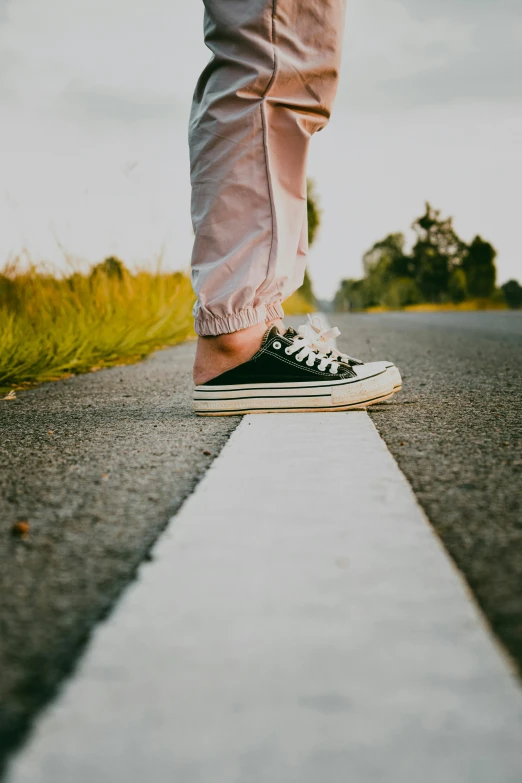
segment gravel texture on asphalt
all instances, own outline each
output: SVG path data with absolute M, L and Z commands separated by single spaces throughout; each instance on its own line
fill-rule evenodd
M 391 359 L 400 367 L 404 378 L 403 391 L 389 402 L 369 408 L 373 421 L 410 482 L 420 502 L 448 551 L 460 568 L 494 630 L 522 671 L 522 313 L 501 311 L 466 313 L 393 313 L 369 315 L 331 316 L 330 320 L 342 330 L 338 348 L 364 360 Z
M 189 494 L 239 422 L 239 417 L 199 419 L 192 414 L 191 375 L 193 343 L 158 352 L 140 365 L 119 367 L 51 384 L 18 394 L 15 401 L 0 401 L 0 595 L 0 759 L 23 738 L 32 715 L 54 694 L 62 678 L 69 673 L 87 640 L 92 626 L 108 612 L 168 521 Z
M 190 373 L 193 343 L 157 353 L 142 364 L 102 371 L 19 393 L 15 401 L 0 401 L 0 592 L 0 756 L 5 756 L 22 738 L 36 712 L 54 695 L 62 679 L 71 671 L 96 622 L 106 615 L 170 518 L 196 484 L 241 418 L 198 419 L 192 415 Z M 387 403 L 369 409 L 375 423 L 411 484 L 442 540 L 467 579 L 494 630 L 522 668 L 522 313 L 492 313 L 345 315 L 329 317 L 343 332 L 339 348 L 368 361 L 387 357 L 397 362 L 404 375 L 404 391 Z

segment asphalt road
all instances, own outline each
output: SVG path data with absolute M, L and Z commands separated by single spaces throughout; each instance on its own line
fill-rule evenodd
M 70 672 L 95 623 L 108 612 L 169 519 L 192 489 L 239 420 L 235 418 L 196 419 L 191 413 L 190 368 L 193 346 L 189 344 L 159 352 L 141 365 L 113 369 L 44 386 L 18 395 L 16 402 L 0 402 L 0 563 L 0 738 L 4 755 L 19 742 L 37 710 L 52 697 L 64 676 Z M 468 580 L 495 631 L 522 668 L 522 520 L 521 516 L 522 313 L 464 313 L 460 314 L 393 314 L 331 318 L 344 333 L 339 346 L 362 359 L 393 358 L 404 373 L 405 388 L 401 395 L 373 409 L 373 419 L 414 488 L 438 533 Z M 27 539 L 12 534 L 12 525 L 27 520 L 30 524 Z
M 159 352 L 140 365 L 115 368 L 51 384 L 19 394 L 16 401 L 0 403 L 0 760 L 21 740 L 33 715 L 55 692 L 61 680 L 71 670 L 93 627 L 115 602 L 167 522 L 193 488 L 239 421 L 237 417 L 201 420 L 192 415 L 191 374 L 193 343 Z M 27 520 L 30 526 L 26 541 L 12 535 L 12 524 Z
M 522 312 L 413 314 L 397 313 L 335 317 L 335 322 L 344 334 L 339 341 L 339 348 L 363 359 L 391 358 L 400 367 L 404 378 L 404 391 L 389 402 L 369 409 L 375 424 L 413 487 L 417 497 L 447 549 L 465 576 L 492 627 L 522 671 Z

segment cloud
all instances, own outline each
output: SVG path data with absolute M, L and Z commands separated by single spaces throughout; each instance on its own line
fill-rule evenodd
M 202 42 L 202 0 L 0 0 L 0 125 L 5 142 L 0 148 L 2 187 L 19 206 L 7 209 L 0 198 L 0 242 L 0 257 L 18 242 L 18 232 L 34 249 L 35 257 L 53 257 L 54 240 L 47 229 L 50 221 L 69 248 L 93 260 L 110 251 L 140 263 L 169 236 L 172 264 L 186 265 L 192 240 L 189 216 L 189 172 L 186 138 L 186 119 L 196 79 L 209 54 Z M 311 175 L 316 177 L 325 209 L 324 225 L 312 259 L 313 280 L 322 294 L 331 294 L 339 277 L 358 273 L 361 253 L 383 234 L 408 226 L 426 198 L 456 217 L 458 229 L 466 238 L 479 230 L 499 248 L 500 279 L 515 275 L 519 265 L 517 209 L 522 160 L 519 141 L 522 130 L 518 77 L 522 70 L 522 20 L 517 0 L 349 0 L 343 77 L 331 127 L 313 141 Z M 128 160 L 140 165 L 129 173 Z
M 492 10 L 489 0 L 476 0 L 472 8 L 467 1 L 442 0 L 436 4 L 421 0 L 354 0 L 348 15 L 347 52 L 343 93 L 345 104 L 360 110 L 391 110 L 459 102 L 490 102 L 517 103 L 522 101 L 519 75 L 522 71 L 522 22 L 513 0 L 501 0 Z
M 520 103 L 522 99 L 520 87 L 520 74 L 522 70 L 522 59 L 519 51 L 514 49 L 505 51 L 501 59 L 493 57 L 486 49 L 481 47 L 465 57 L 454 57 L 450 62 L 428 71 L 399 80 L 384 80 L 380 86 L 381 106 L 385 104 L 395 106 L 414 106 L 463 102 L 481 102 Z
M 184 77 L 194 67 L 198 69 L 203 48 L 200 5 L 188 14 L 184 0 L 113 0 L 109 3 L 99 0 L 46 0 L 16 0 L 12 7 L 9 22 L 4 29 L 3 38 L 10 47 L 22 53 L 35 72 L 43 68 L 61 69 L 67 76 L 68 81 L 78 79 L 89 84 L 103 84 L 115 89 L 175 93 L 185 97 L 193 88 Z
M 9 6 L 9 17 L 0 27 L 0 99 L 44 107 L 86 122 L 137 122 L 147 118 L 171 118 L 174 105 L 187 107 L 200 69 L 209 56 L 203 45 L 201 18 L 203 3 L 197 1 L 188 11 L 183 0 L 74 0 L 15 0 L 0 0 L 0 19 Z M 460 102 L 493 102 L 514 103 L 522 100 L 518 75 L 522 70 L 522 22 L 518 0 L 420 0 L 349 0 L 344 71 L 339 97 L 340 104 L 353 110 L 384 112 Z M 176 34 L 183 17 L 183 35 Z
M 185 121 L 197 74 L 208 57 L 202 43 L 201 6 L 183 17 L 183 36 L 176 37 L 184 0 L 112 0 L 111 4 L 98 0 L 49 0 L 45 3 L 35 0 L 17 0 L 10 7 L 9 19 L 0 26 L 0 103 L 25 108 L 29 111 L 74 119 L 87 126 L 91 123 L 99 128 L 119 123 L 132 124 L 153 120 L 160 122 L 178 117 Z M 193 78 L 184 78 L 187 73 L 193 74 Z M 0 0 L 1 9 L 7 0 Z

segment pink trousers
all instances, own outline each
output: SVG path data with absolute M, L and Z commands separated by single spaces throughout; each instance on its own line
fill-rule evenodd
M 283 316 L 282 302 L 302 284 L 307 254 L 306 169 L 310 137 L 327 124 L 338 84 L 344 23 L 345 0 L 205 0 L 205 43 L 214 54 L 197 82 L 190 118 L 189 135 L 192 193 L 191 210 L 195 239 L 192 260 L 192 279 L 197 298 L 194 310 L 196 332 L 202 336 L 228 333 Z

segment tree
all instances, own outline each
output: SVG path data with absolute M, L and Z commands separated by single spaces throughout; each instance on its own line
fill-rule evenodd
M 391 281 L 384 294 L 380 302 L 384 305 L 391 308 L 400 308 L 418 303 L 420 298 L 418 289 L 415 281 L 408 277 L 399 277 Z
M 503 285 L 501 287 L 506 302 L 509 308 L 514 309 L 518 309 L 522 308 L 522 287 L 516 280 L 512 279 L 507 282 Z
M 441 219 L 439 210 L 433 209 L 430 204 L 426 203 L 425 213 L 413 223 L 412 227 L 418 237 L 412 252 L 414 275 L 421 295 L 424 301 L 433 302 L 441 302 L 449 299 L 449 287 L 452 271 L 460 265 L 467 246 L 458 236 L 454 230 L 452 218 Z
M 308 232 L 308 242 L 309 246 L 312 246 L 314 242 L 321 223 L 322 211 L 320 208 L 314 181 L 311 179 L 307 179 L 307 210 Z
M 413 273 L 412 258 L 405 253 L 405 239 L 404 234 L 400 233 L 388 234 L 383 240 L 374 244 L 372 248 L 363 255 L 363 265 L 366 273 L 369 274 L 380 266 L 382 270 L 385 266 L 390 277 L 411 277 Z
M 477 235 L 467 249 L 463 257 L 462 264 L 462 268 L 465 274 L 468 294 L 472 297 L 490 297 L 495 290 L 496 272 L 495 260 L 496 256 L 496 251 L 492 245 Z
M 437 249 L 439 253 L 451 259 L 454 263 L 458 263 L 461 259 L 466 244 L 458 237 L 453 227 L 453 220 L 451 217 L 444 219 L 440 218 L 440 210 L 436 210 L 431 206 L 429 202 L 426 202 L 424 215 L 414 221 L 412 227 L 416 234 L 419 241 Z
M 360 280 L 343 280 L 334 302 L 336 308 L 343 311 L 363 309 L 374 306 L 400 307 L 419 302 L 419 291 L 413 278 L 414 270 L 412 258 L 405 252 L 405 237 L 401 232 L 388 235 L 371 247 L 363 256 L 364 278 Z
M 410 276 L 409 258 L 405 253 L 405 236 L 401 233 L 389 234 L 383 239 L 373 245 L 363 256 L 363 265 L 365 273 L 364 298 L 366 307 L 382 304 L 387 291 L 395 279 Z
M 466 275 L 461 267 L 455 267 L 450 274 L 448 289 L 449 297 L 453 303 L 458 303 L 463 302 L 467 296 L 467 290 Z
M 366 252 L 363 257 L 363 263 L 364 269 L 367 275 L 369 274 L 380 265 L 384 265 L 398 272 L 397 276 L 402 276 L 399 271 L 403 269 L 403 262 L 409 258 L 404 253 L 405 239 L 404 234 L 400 233 L 388 234 L 384 239 L 374 244 L 371 249 Z
M 354 310 L 360 310 L 370 306 L 368 295 L 366 288 L 366 279 L 354 280 L 356 279 L 347 279 L 341 281 L 340 287 L 335 295 L 334 304 L 334 309 L 339 312 L 348 312 Z
M 452 218 L 442 218 L 440 212 L 426 202 L 425 213 L 415 220 L 412 227 L 416 235 L 416 241 L 410 254 L 405 250 L 405 236 L 401 233 L 392 233 L 373 245 L 363 256 L 364 277 L 360 280 L 343 280 L 336 296 L 335 305 L 342 309 L 362 309 L 378 305 L 395 308 L 423 302 L 438 303 L 450 302 L 460 303 L 470 296 L 487 298 L 494 294 L 496 273 L 495 262 L 496 252 L 492 245 L 477 235 L 469 246 L 458 236 L 453 226 Z M 504 296 L 514 302 L 518 302 L 518 283 L 510 281 Z
M 317 236 L 321 221 L 322 213 L 313 180 L 308 179 L 307 184 L 307 215 L 308 237 L 308 246 L 312 246 Z M 308 269 L 306 269 L 303 284 L 297 291 L 308 302 L 315 306 L 316 299 Z

